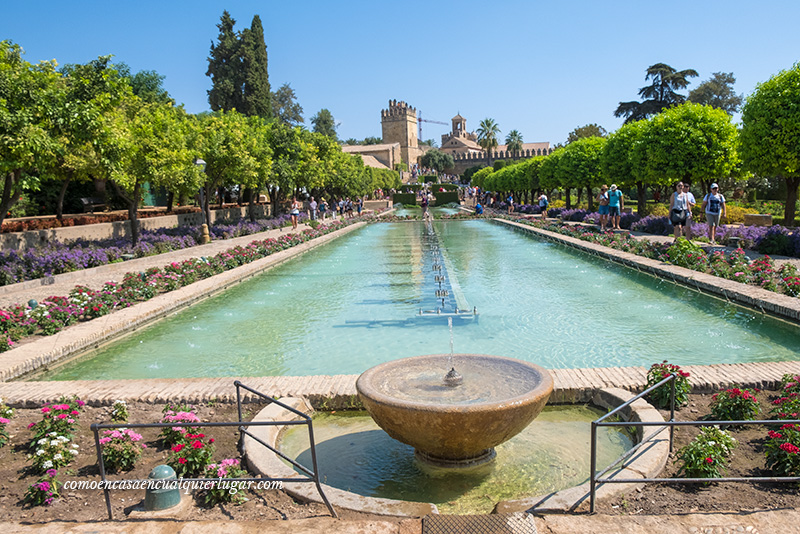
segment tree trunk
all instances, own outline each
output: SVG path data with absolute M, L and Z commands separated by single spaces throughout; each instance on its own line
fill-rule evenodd
M 138 200 L 141 186 L 140 182 L 136 181 L 134 187 L 133 192 L 131 196 L 127 195 L 118 185 L 117 183 L 112 181 L 113 186 L 118 196 L 122 198 L 128 205 L 128 212 L 130 224 L 132 245 L 136 247 L 139 237 L 139 229 L 137 216 L 138 206 Z
M 170 213 L 173 211 L 174 196 L 174 192 L 170 191 L 167 195 L 167 212 Z
M 71 180 L 71 174 L 66 177 L 60 191 L 57 200 L 56 213 L 56 217 L 59 221 L 63 219 L 63 203 L 68 186 Z
M 17 169 L 6 174 L 5 179 L 2 196 L 0 200 L 0 228 L 8 212 L 11 208 L 19 199 L 21 192 L 21 188 L 20 186 L 22 170 L 21 169 Z
M 642 182 L 636 182 L 637 190 L 637 210 L 640 217 L 644 217 L 646 210 L 646 185 Z
M 594 212 L 593 207 L 593 201 L 592 188 L 591 186 L 587 186 L 588 211 L 589 213 L 593 213 Z
M 278 197 L 278 191 L 276 187 L 270 187 L 269 190 L 270 201 L 272 206 L 272 217 L 276 217 L 280 215 L 280 203 Z
M 210 193 L 213 189 L 212 184 L 207 184 L 204 188 L 204 193 L 203 206 L 202 208 L 205 214 L 205 221 L 210 229 L 211 224 L 210 215 Z
M 251 188 L 247 190 L 250 192 L 248 200 L 248 213 L 250 222 L 255 222 L 256 219 L 254 210 L 255 206 L 255 198 L 256 196 Z
M 571 209 L 571 201 L 570 188 L 566 187 L 568 188 L 565 188 L 566 198 L 566 208 L 567 210 Z
M 138 202 L 141 184 L 138 180 L 135 183 L 133 193 L 133 197 L 129 203 L 129 216 L 131 231 L 132 243 L 134 247 L 137 245 L 139 237 L 138 208 Z
M 794 217 L 798 195 L 798 187 L 800 187 L 800 175 L 790 177 L 785 178 L 787 185 L 787 197 L 785 206 L 784 221 L 784 226 L 791 227 L 789 226 L 794 226 Z

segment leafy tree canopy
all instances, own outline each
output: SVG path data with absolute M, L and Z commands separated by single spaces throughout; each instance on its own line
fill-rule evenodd
M 311 118 L 311 122 L 313 125 L 313 131 L 327 136 L 335 140 L 337 139 L 336 124 L 332 113 L 327 109 L 323 108 Z
M 491 118 L 485 118 L 480 123 L 477 132 L 478 144 L 487 152 L 497 147 L 498 143 L 497 139 L 500 134 L 500 129 L 498 124 Z
M 263 28 L 260 17 L 256 14 L 252 20 L 251 27 L 243 31 L 241 36 L 242 74 L 242 107 L 238 110 L 246 116 L 256 116 L 270 119 L 273 115 L 270 86 L 268 76 L 268 63 L 267 48 L 265 42 Z
M 273 94 L 271 99 L 273 108 L 273 115 L 281 124 L 293 127 L 304 123 L 303 112 L 302 106 L 296 102 L 296 94 L 289 84 L 285 83 Z
M 243 73 L 241 43 L 238 33 L 233 30 L 236 22 L 225 9 L 218 27 L 219 31 L 218 42 L 211 46 L 206 75 L 212 78 L 212 88 L 208 90 L 209 104 L 213 111 L 239 109 L 243 109 Z
M 506 137 L 505 141 L 507 146 L 507 150 L 513 152 L 517 152 L 522 150 L 523 140 L 523 136 L 518 130 L 514 129 L 509 132 Z
M 454 167 L 454 161 L 451 155 L 440 151 L 434 148 L 432 148 L 425 153 L 420 159 L 420 163 L 425 167 L 434 169 L 438 172 L 443 172 Z
M 142 70 L 133 75 L 130 68 L 125 62 L 119 62 L 113 65 L 121 77 L 127 80 L 131 87 L 133 94 L 146 102 L 153 103 L 160 103 L 174 105 L 175 101 L 170 96 L 168 92 L 163 86 L 165 76 L 159 74 L 154 70 Z
M 742 111 L 741 151 L 745 167 L 762 176 L 784 178 L 787 184 L 787 198 L 785 208 L 785 224 L 790 225 L 794 218 L 798 189 L 800 185 L 800 63 L 796 63 L 792 68 L 781 72 L 764 82 L 758 85 L 754 93 L 747 98 Z
M 602 126 L 592 123 L 576 128 L 571 132 L 569 134 L 566 143 L 569 144 L 579 139 L 594 137 L 607 137 L 608 133 Z
M 733 73 L 715 72 L 710 79 L 703 82 L 689 93 L 688 101 L 704 105 L 709 105 L 715 108 L 722 109 L 731 115 L 738 112 L 743 100 L 741 95 L 737 95 L 733 90 L 733 86 L 736 80 Z
M 617 117 L 626 117 L 626 123 L 644 119 L 661 112 L 665 109 L 682 103 L 686 100 L 685 96 L 676 92 L 687 87 L 690 82 L 687 78 L 699 76 L 695 69 L 688 69 L 681 71 L 677 71 L 669 65 L 658 63 L 647 68 L 646 80 L 652 79 L 652 84 L 639 89 L 639 95 L 644 99 L 641 103 L 637 101 L 621 102 L 614 114 Z

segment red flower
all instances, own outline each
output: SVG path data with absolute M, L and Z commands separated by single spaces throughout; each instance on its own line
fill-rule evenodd
M 185 458 L 179 458 L 178 461 L 181 464 L 185 464 L 187 463 L 187 459 Z
M 208 441 L 211 443 L 214 443 L 215 439 L 214 441 L 214 438 L 212 438 Z
M 790 443 L 784 443 L 779 446 L 779 448 L 780 448 L 786 452 L 792 454 L 796 454 L 800 452 L 800 448 Z
M 712 464 L 714 460 L 712 459 L 714 458 L 708 457 L 705 459 L 706 463 L 711 464 Z
M 172 447 L 172 451 L 176 452 L 180 452 L 185 446 L 184 444 L 178 444 Z
M 196 440 L 191 444 L 194 449 L 198 449 L 203 447 L 204 446 L 202 442 L 198 440 Z
M 768 432 L 768 436 L 771 438 L 775 439 L 779 439 L 783 437 L 780 433 L 771 430 Z

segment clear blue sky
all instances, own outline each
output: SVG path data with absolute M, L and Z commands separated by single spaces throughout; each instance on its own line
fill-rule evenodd
M 672 2 L 630 1 L 401 1 L 176 1 L 9 1 L 3 2 L 0 37 L 22 45 L 30 62 L 55 58 L 60 63 L 82 63 L 107 53 L 137 70 L 154 70 L 165 76 L 165 88 L 191 113 L 207 110 L 207 58 L 223 9 L 229 9 L 239 30 L 249 27 L 254 13 L 262 17 L 269 57 L 269 75 L 273 90 L 288 82 L 295 91 L 307 122 L 320 108 L 329 108 L 339 125 L 339 138 L 380 136 L 380 112 L 391 99 L 404 100 L 423 112 L 423 117 L 446 122 L 447 126 L 423 123 L 423 137 L 440 140 L 456 112 L 466 117 L 468 130 L 476 130 L 480 120 L 490 116 L 499 124 L 503 139 L 510 129 L 520 130 L 526 142 L 563 142 L 573 128 L 594 122 L 613 132 L 622 122 L 612 115 L 619 102 L 638 99 L 637 90 L 643 86 L 646 67 L 662 61 L 679 70 L 693 68 L 699 72 L 690 88 L 719 71 L 735 73 L 737 93 L 750 94 L 757 84 L 800 60 L 800 1 L 676 0 Z

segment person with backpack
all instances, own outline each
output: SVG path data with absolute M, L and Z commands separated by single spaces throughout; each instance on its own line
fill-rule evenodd
M 545 220 L 547 217 L 547 211 L 549 204 L 548 198 L 543 191 L 538 200 L 539 205 L 541 213 L 542 220 Z
M 612 184 L 608 194 L 609 202 L 609 221 L 612 225 L 612 229 L 620 230 L 620 216 L 621 212 L 624 208 L 624 198 L 622 192 L 618 189 L 616 184 Z
M 725 197 L 720 193 L 718 184 L 712 183 L 710 189 L 710 193 L 706 195 L 703 200 L 702 207 L 705 212 L 705 216 L 709 231 L 709 237 L 711 244 L 715 244 L 716 230 L 720 224 L 721 218 L 726 217 L 726 204 Z

